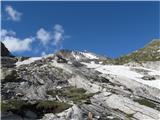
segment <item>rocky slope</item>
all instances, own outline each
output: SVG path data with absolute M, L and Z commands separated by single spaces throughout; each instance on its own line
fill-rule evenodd
M 159 66 L 159 59 L 153 60 L 154 59 L 147 60 L 141 63 L 134 61 L 130 61 L 126 64 L 122 65 L 113 65 L 114 63 L 112 59 L 111 59 L 88 52 L 78 52 L 67 50 L 62 50 L 54 54 L 48 55 L 43 57 L 19 59 L 20 58 L 14 58 L 15 62 L 7 61 L 7 64 L 13 64 L 9 66 L 2 62 L 1 75 L 1 97 L 2 99 L 1 104 L 2 120 L 34 120 L 38 119 L 43 120 L 112 120 L 156 120 L 160 119 L 160 70 L 155 66 Z M 11 57 L 2 56 L 1 59 L 11 59 Z M 143 53 L 146 53 L 143 48 Z
M 135 62 L 144 63 L 142 62 L 151 61 L 160 61 L 160 41 L 159 39 L 155 39 L 153 40 L 148 44 L 142 48 L 138 50 L 133 52 L 130 54 L 122 56 L 116 59 L 115 60 L 116 63 L 118 64 L 122 64 L 134 61 Z

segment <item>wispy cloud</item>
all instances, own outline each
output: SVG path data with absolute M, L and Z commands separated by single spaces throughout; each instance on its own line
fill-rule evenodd
M 41 28 L 37 31 L 36 35 L 37 39 L 38 39 L 44 44 L 42 45 L 47 45 L 52 38 L 51 34 L 43 28 Z
M 50 45 L 54 46 L 53 45 L 57 48 L 55 49 L 58 50 L 62 48 L 62 41 L 69 37 L 68 35 L 65 35 L 65 32 L 63 26 L 59 24 L 55 24 L 57 25 L 54 25 L 53 30 L 48 31 L 43 28 L 41 28 L 37 31 L 36 36 L 36 38 L 40 40 L 43 45 L 47 48 L 48 48 L 48 44 L 50 47 Z
M 23 38 L 25 39 L 20 39 L 15 36 L 16 33 L 12 31 L 8 31 L 4 29 L 2 29 L 1 32 L 1 39 L 2 41 L 8 49 L 12 52 L 19 52 L 30 51 L 32 49 L 31 46 L 31 45 L 34 40 L 34 39 L 33 37 Z
M 57 47 L 61 45 L 61 41 L 64 40 L 64 30 L 62 25 L 56 24 L 54 27 L 54 45 L 57 46 Z
M 16 34 L 14 31 L 10 30 L 9 31 L 5 29 L 2 29 L 0 33 L 0 36 L 3 37 L 8 35 L 15 36 Z
M 14 21 L 19 21 L 21 19 L 22 13 L 21 13 L 14 9 L 13 8 L 12 6 L 7 6 L 6 5 L 5 10 L 8 15 L 8 19 Z

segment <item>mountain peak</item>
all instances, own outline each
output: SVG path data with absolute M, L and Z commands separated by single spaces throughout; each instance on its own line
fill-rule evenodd
M 84 51 L 74 51 L 66 49 L 63 49 L 59 51 L 54 54 L 62 57 L 62 58 L 73 61 L 79 61 L 83 62 L 81 61 L 89 62 L 93 61 L 96 62 L 100 62 L 101 60 L 101 62 L 105 60 L 106 61 L 111 59 L 104 56 L 98 55 L 92 52 Z

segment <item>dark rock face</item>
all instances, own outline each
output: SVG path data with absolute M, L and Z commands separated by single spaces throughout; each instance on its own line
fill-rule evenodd
M 1 43 L 1 56 L 2 56 L 5 57 L 3 56 L 10 57 L 14 57 L 10 52 L 1 41 L 0 45 Z
M 4 67 L 10 68 L 14 67 L 16 62 L 17 62 L 17 59 L 13 57 L 1 57 L 1 66 Z
M 155 80 L 157 79 L 153 76 L 147 75 L 149 76 L 145 75 L 147 76 L 143 76 L 142 79 L 147 80 Z
M 67 60 L 60 55 L 57 54 L 54 59 L 59 63 L 67 63 Z
M 4 67 L 10 68 L 16 66 L 14 65 L 17 61 L 17 60 L 10 52 L 5 46 L 2 42 L 0 42 L 1 46 L 1 66 Z

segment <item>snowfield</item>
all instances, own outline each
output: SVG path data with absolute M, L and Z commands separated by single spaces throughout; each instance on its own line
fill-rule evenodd
M 89 68 L 93 68 L 98 71 L 104 74 L 111 74 L 119 76 L 126 77 L 132 80 L 134 80 L 143 84 L 153 87 L 160 89 L 160 79 L 152 80 L 143 80 L 142 77 L 145 76 L 141 73 L 131 70 L 131 68 L 133 68 L 147 70 L 149 75 L 155 75 L 160 76 L 160 71 L 153 70 L 142 67 L 132 67 L 120 65 L 103 65 L 92 63 L 86 63 L 82 62 L 82 64 L 86 65 Z
M 19 61 L 15 63 L 17 67 L 21 65 L 29 64 L 37 60 L 39 60 L 43 58 L 41 57 L 32 57 L 23 61 Z

